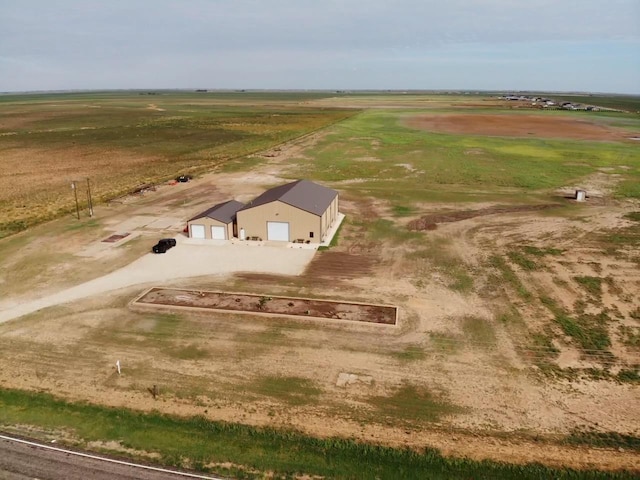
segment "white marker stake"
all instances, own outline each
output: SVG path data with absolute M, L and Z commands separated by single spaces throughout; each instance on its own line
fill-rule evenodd
M 118 374 L 119 376 L 121 373 L 120 361 L 118 359 L 116 362 L 116 366 Z

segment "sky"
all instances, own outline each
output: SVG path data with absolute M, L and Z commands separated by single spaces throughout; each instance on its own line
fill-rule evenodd
M 193 88 L 212 89 L 399 89 L 577 91 L 640 94 L 640 0 L 123 0 L 0 0 L 0 91 Z

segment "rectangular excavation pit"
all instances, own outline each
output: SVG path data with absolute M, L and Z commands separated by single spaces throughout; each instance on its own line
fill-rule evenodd
M 396 325 L 397 321 L 398 310 L 396 306 L 292 297 L 194 290 L 154 287 L 143 293 L 131 302 L 131 307 L 157 307 L 258 315 L 279 316 L 298 318 L 327 319 L 390 325 Z

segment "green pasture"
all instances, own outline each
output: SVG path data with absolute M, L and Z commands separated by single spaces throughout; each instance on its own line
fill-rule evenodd
M 330 133 L 312 149 L 305 152 L 305 159 L 298 159 L 295 175 L 327 182 L 340 182 L 340 188 L 352 192 L 389 200 L 402 208 L 410 208 L 415 202 L 452 201 L 512 200 L 526 194 L 531 197 L 547 197 L 553 189 L 575 183 L 602 168 L 612 168 L 606 173 L 620 175 L 616 193 L 622 197 L 640 197 L 640 153 L 636 145 L 629 143 L 475 136 L 432 133 L 404 126 L 404 120 L 415 112 L 369 110 L 333 126 Z M 624 117 L 627 127 L 640 131 L 640 118 Z M 621 121 L 617 115 L 603 114 L 597 121 L 608 123 Z M 573 112 L 552 112 L 553 115 L 572 115 Z

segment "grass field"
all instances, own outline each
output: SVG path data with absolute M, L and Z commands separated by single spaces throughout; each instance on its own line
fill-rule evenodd
M 110 199 L 133 190 L 137 186 L 165 181 L 181 174 L 195 174 L 209 170 L 232 159 L 245 156 L 326 126 L 352 114 L 343 110 L 299 106 L 302 101 L 318 95 L 293 94 L 276 97 L 269 95 L 205 95 L 166 93 L 152 96 L 132 93 L 106 93 L 102 94 L 71 94 L 20 96 L 0 96 L 0 146 L 2 171 L 0 178 L 0 237 L 72 210 L 74 201 L 70 185 L 71 180 L 80 180 L 80 201 L 86 206 L 85 177 L 92 179 L 94 199 L 99 202 Z
M 640 155 L 634 145 L 620 143 L 572 141 L 552 139 L 522 139 L 440 134 L 431 133 L 410 129 L 402 125 L 402 118 L 412 114 L 374 110 L 365 112 L 336 126 L 312 153 L 312 161 L 300 161 L 299 176 L 330 182 L 344 182 L 340 187 L 361 195 L 366 194 L 393 202 L 396 208 L 411 208 L 417 202 L 440 201 L 457 201 L 512 200 L 520 195 L 516 193 L 535 194 L 563 186 L 594 173 L 600 168 L 609 168 L 621 177 L 616 195 L 640 198 Z M 618 117 L 602 114 L 596 118 L 602 122 L 616 122 Z M 640 119 L 636 118 L 632 122 L 636 131 L 640 130 Z

